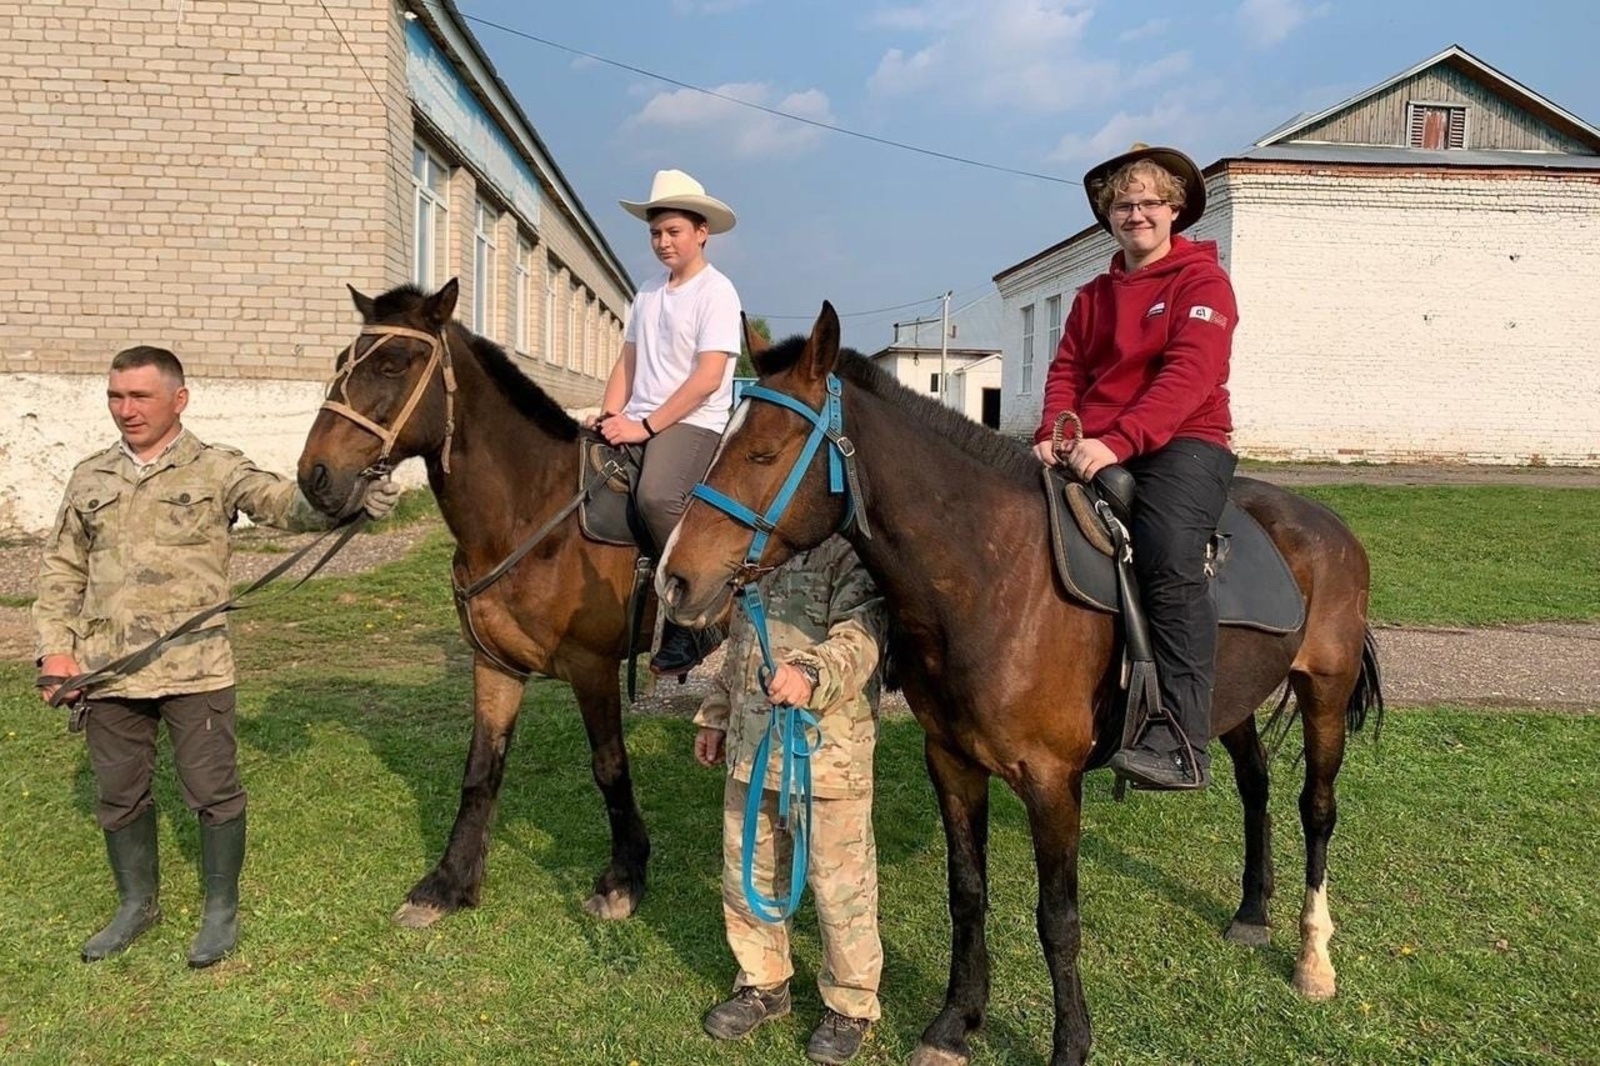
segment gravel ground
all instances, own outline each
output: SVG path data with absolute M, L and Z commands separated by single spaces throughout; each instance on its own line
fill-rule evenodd
M 1452 703 L 1498 707 L 1523 707 L 1600 714 L 1600 623 L 1544 623 L 1482 629 L 1385 627 L 1377 631 L 1386 697 L 1392 705 Z M 1600 469 L 1413 466 L 1277 466 L 1249 468 L 1240 472 L 1287 485 L 1362 482 L 1382 484 L 1515 484 L 1600 489 Z M 417 523 L 390 533 L 357 535 L 323 572 L 330 574 L 358 573 L 409 552 L 416 543 L 440 527 L 435 523 Z M 16 538 L 0 541 L 0 597 L 14 600 L 31 597 L 41 549 L 36 539 Z M 719 660 L 714 656 L 681 686 L 671 679 L 660 683 L 633 707 L 637 714 L 691 714 Z M 240 548 L 232 557 L 235 581 L 250 580 L 282 560 L 282 551 L 249 550 L 262 543 L 290 551 L 308 539 L 252 528 L 239 534 Z M 31 657 L 31 630 L 25 608 L 0 606 L 0 658 L 22 661 Z

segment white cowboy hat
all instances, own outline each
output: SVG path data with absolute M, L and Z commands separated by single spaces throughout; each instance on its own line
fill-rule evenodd
M 618 201 L 624 209 L 639 219 L 648 221 L 649 212 L 659 209 L 676 209 L 692 212 L 706 218 L 709 234 L 725 233 L 735 227 L 736 221 L 735 213 L 723 202 L 707 195 L 703 186 L 688 174 L 679 170 L 657 170 L 652 183 L 649 199 L 644 202 Z

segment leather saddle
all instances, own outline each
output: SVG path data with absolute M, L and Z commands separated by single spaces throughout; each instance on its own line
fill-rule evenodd
M 1052 468 L 1043 468 L 1052 543 L 1057 572 L 1070 596 L 1090 608 L 1117 614 L 1124 613 L 1115 558 L 1115 532 L 1108 521 L 1115 516 L 1127 529 L 1133 494 L 1132 477 L 1120 467 L 1109 467 L 1090 486 L 1068 480 Z M 1297 631 L 1304 625 L 1305 600 L 1285 560 L 1259 523 L 1230 499 L 1225 506 L 1216 535 L 1208 550 L 1207 571 L 1221 626 L 1245 627 L 1279 634 Z
M 1116 749 L 1112 742 L 1120 733 L 1120 748 L 1133 747 L 1153 721 L 1170 718 L 1161 703 L 1149 627 L 1136 582 L 1129 532 L 1135 489 L 1133 476 L 1119 465 L 1103 469 L 1091 486 L 1069 481 L 1049 467 L 1042 469 L 1056 570 L 1069 596 L 1089 607 L 1119 616 L 1123 654 L 1121 682 L 1125 695 L 1115 708 L 1113 722 L 1091 755 L 1090 769 L 1104 764 Z M 1305 600 L 1284 558 L 1259 524 L 1230 499 L 1225 505 L 1216 535 L 1207 550 L 1206 570 L 1221 625 L 1247 627 L 1273 633 L 1299 631 L 1305 620 Z M 1113 795 L 1124 798 L 1128 779 L 1119 776 Z
M 634 494 L 641 468 L 641 449 L 627 446 L 614 447 L 593 431 L 586 431 L 579 437 L 580 455 L 579 491 L 584 495 L 579 510 L 580 527 L 585 537 L 599 543 L 639 547 L 647 555 L 654 555 L 651 540 L 634 503 Z

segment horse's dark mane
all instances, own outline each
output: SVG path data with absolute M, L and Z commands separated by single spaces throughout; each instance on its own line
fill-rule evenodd
M 909 388 L 855 350 L 841 348 L 835 369 L 841 379 L 861 387 L 876 397 L 896 407 L 968 456 L 1031 487 L 1037 486 L 1040 465 L 1021 444 L 972 420 L 960 412 Z M 795 336 L 774 345 L 754 359 L 759 373 L 765 376 L 788 369 L 796 364 L 804 350 L 806 338 Z
M 471 352 L 502 394 L 524 415 L 545 431 L 560 440 L 575 440 L 579 432 L 579 424 L 555 401 L 519 369 L 502 347 L 489 339 L 476 334 L 457 322 L 452 324 L 468 339 Z M 377 321 L 390 321 L 417 310 L 428 294 L 408 283 L 375 298 Z

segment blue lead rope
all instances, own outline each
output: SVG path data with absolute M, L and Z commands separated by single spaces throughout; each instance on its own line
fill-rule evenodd
M 783 704 L 772 707 L 765 732 L 754 754 L 745 806 L 741 853 L 743 892 L 751 913 L 764 923 L 782 923 L 799 908 L 807 879 L 813 800 L 810 756 L 820 747 L 821 736 L 819 720 L 808 709 Z M 792 840 L 791 877 L 787 895 L 767 897 L 754 884 L 754 864 L 757 830 L 773 747 L 780 752 L 780 782 L 778 792 L 778 829 L 787 828 Z M 765 692 L 776 670 L 770 647 L 764 604 L 755 585 L 747 585 L 741 592 L 746 612 L 757 634 L 764 662 L 759 675 Z
M 741 854 L 743 890 L 748 908 L 759 921 L 776 924 L 786 921 L 799 907 L 807 880 L 813 805 L 811 759 L 822 740 L 819 719 L 808 709 L 785 704 L 772 708 L 767 727 L 754 755 L 744 815 Z M 703 483 L 696 485 L 691 494 L 754 530 L 745 564 L 756 567 L 774 529 L 794 495 L 817 450 L 827 440 L 830 490 L 840 494 L 854 477 L 848 466 L 855 451 L 842 433 L 842 386 L 837 378 L 829 374 L 823 411 L 815 411 L 794 398 L 762 386 L 751 386 L 742 393 L 746 399 L 768 401 L 796 412 L 812 424 L 811 434 L 775 499 L 763 515 Z M 774 746 L 780 756 L 779 827 L 788 829 L 793 843 L 790 884 L 785 896 L 771 898 L 760 893 L 753 882 L 757 826 Z M 764 662 L 759 677 L 765 693 L 776 670 L 770 647 L 765 609 L 756 585 L 750 582 L 738 591 L 757 636 Z M 848 493 L 847 525 L 856 513 L 854 497 Z

